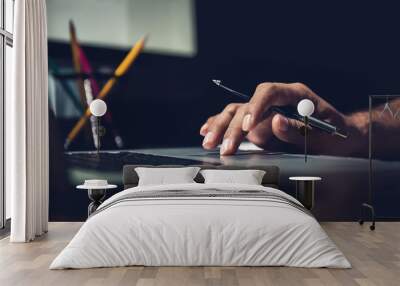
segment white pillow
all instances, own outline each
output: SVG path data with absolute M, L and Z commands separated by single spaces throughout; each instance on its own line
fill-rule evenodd
M 200 172 L 204 178 L 206 183 L 227 183 L 242 184 L 257 185 L 261 185 L 264 176 L 266 172 L 261 170 L 221 170 L 207 169 Z
M 138 175 L 139 179 L 138 185 L 141 186 L 155 185 L 174 184 L 195 183 L 193 179 L 195 178 L 198 173 L 200 169 L 199 167 L 190 167 L 168 168 L 154 168 L 138 167 L 134 169 Z

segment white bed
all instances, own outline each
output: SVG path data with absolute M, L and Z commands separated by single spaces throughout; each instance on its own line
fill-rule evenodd
M 204 184 L 192 183 L 167 185 L 134 187 L 123 191 L 111 197 L 101 205 L 96 213 L 87 220 L 73 239 L 51 264 L 50 269 L 108 267 L 135 265 L 156 266 L 278 266 L 350 268 L 350 263 L 327 235 L 316 220 L 292 197 L 277 189 L 262 186 L 231 184 Z

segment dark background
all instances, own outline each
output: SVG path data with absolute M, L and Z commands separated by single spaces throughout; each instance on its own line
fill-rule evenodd
M 220 111 L 228 103 L 237 100 L 211 84 L 213 78 L 222 79 L 226 84 L 251 95 L 258 83 L 266 81 L 293 82 L 303 82 L 341 111 L 349 112 L 367 107 L 368 94 L 400 93 L 400 45 L 398 8 L 382 2 L 370 4 L 365 1 L 324 1 L 310 3 L 265 1 L 196 1 L 196 17 L 198 53 L 194 58 L 190 58 L 143 53 L 128 73 L 118 84 L 108 99 L 108 106 L 114 111 L 113 118 L 129 148 L 164 146 L 184 146 L 200 144 L 199 128 L 207 117 Z M 107 67 L 114 69 L 128 51 L 83 46 L 92 64 L 99 68 Z M 49 42 L 49 56 L 63 66 L 71 66 L 71 54 L 69 44 Z M 72 146 L 72 150 L 89 149 L 79 140 Z

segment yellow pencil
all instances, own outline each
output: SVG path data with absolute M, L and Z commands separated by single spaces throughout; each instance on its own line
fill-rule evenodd
M 125 74 L 130 67 L 137 58 L 142 50 L 144 46 L 146 41 L 146 37 L 142 37 L 131 49 L 127 55 L 120 64 L 115 71 L 113 77 L 108 80 L 101 90 L 96 98 L 100 99 L 104 99 L 108 94 L 116 82 L 116 78 L 121 76 Z M 64 147 L 67 149 L 68 147 L 78 134 L 87 121 L 90 117 L 91 113 L 88 107 L 85 112 L 70 132 L 67 137 Z

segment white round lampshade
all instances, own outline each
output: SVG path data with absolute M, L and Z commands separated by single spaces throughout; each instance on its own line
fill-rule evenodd
M 99 99 L 95 99 L 97 100 L 93 100 L 90 105 L 90 110 L 93 115 L 97 117 L 101 117 L 102 116 L 106 113 L 107 109 L 107 105 L 106 104 L 103 100 Z
M 297 107 L 298 113 L 302 116 L 310 116 L 313 114 L 314 110 L 314 105 L 312 101 L 308 99 L 304 99 L 299 102 Z

